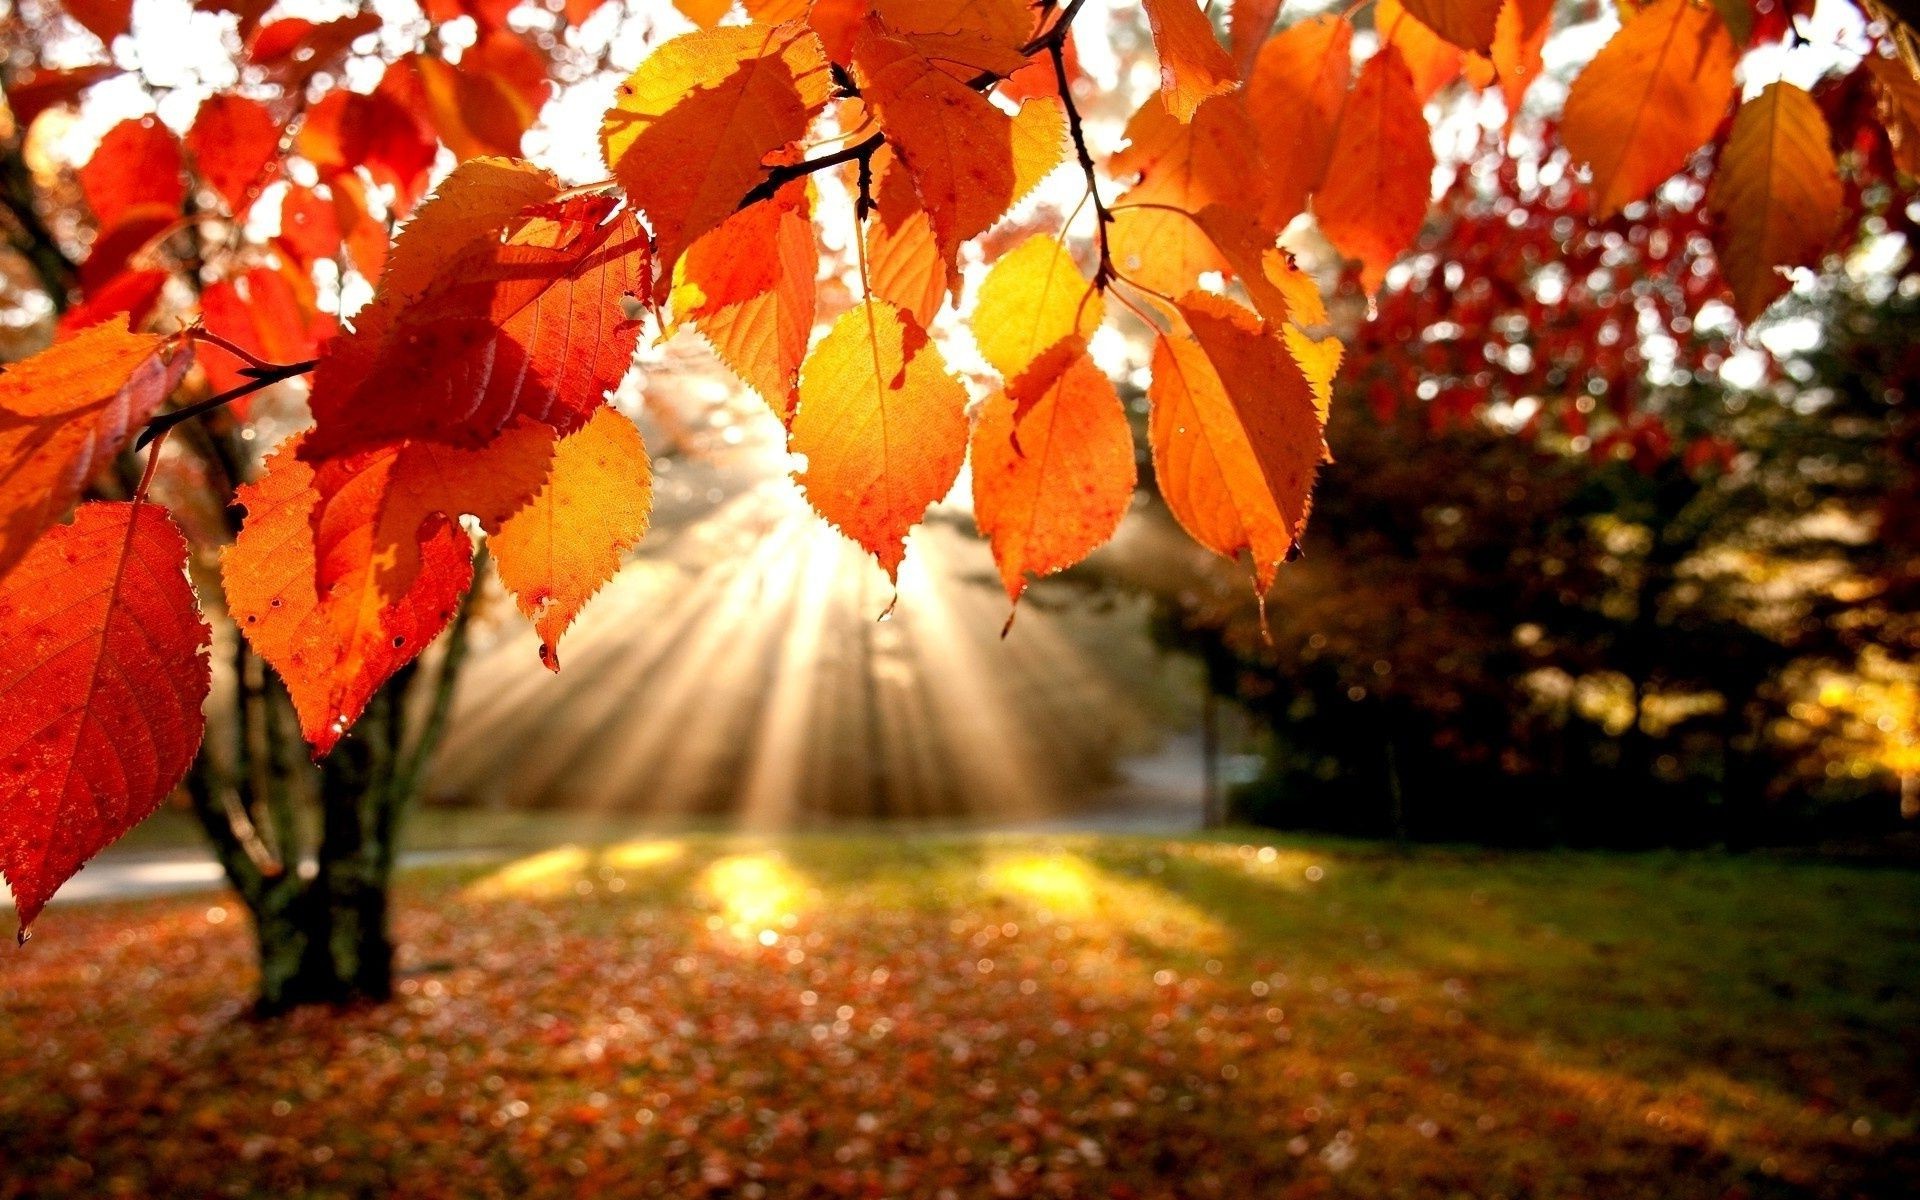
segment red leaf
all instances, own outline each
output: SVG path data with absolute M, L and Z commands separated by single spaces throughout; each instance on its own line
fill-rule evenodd
M 150 116 L 122 121 L 106 133 L 92 157 L 78 172 L 79 185 L 102 230 L 111 229 L 133 210 L 153 205 L 179 215 L 187 192 L 180 146 L 172 132 L 155 118 Z
M 24 932 L 57 888 L 91 857 L 153 811 L 189 768 L 205 731 L 202 705 L 210 689 L 209 633 L 186 575 L 187 543 L 164 509 L 150 504 L 100 502 L 81 506 L 71 524 L 50 529 L 0 586 L 0 870 L 13 890 Z
M 528 191 L 556 195 L 552 180 L 528 168 L 478 159 L 465 174 L 456 173 L 402 235 L 382 293 L 314 376 L 312 403 L 317 426 L 300 453 L 310 461 L 409 437 L 473 446 L 483 444 L 517 416 L 539 421 L 563 435 L 579 427 L 619 382 L 630 362 L 640 328 L 623 310 L 622 297 L 644 297 L 651 280 L 646 238 L 628 209 L 609 220 L 610 198 L 586 196 L 524 207 L 503 222 L 483 209 L 476 220 L 463 219 L 472 185 L 495 171 L 529 175 Z M 399 286 L 416 273 L 427 277 L 417 291 Z
M 212 96 L 202 105 L 187 136 L 186 148 L 194 157 L 196 169 L 209 186 L 225 200 L 234 216 L 244 216 L 276 156 L 281 130 L 268 107 L 259 101 L 230 93 Z

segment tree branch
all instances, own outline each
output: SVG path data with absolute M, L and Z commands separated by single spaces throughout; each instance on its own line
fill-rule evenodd
M 318 359 L 295 363 L 263 367 L 250 367 L 242 370 L 241 374 L 254 376 L 251 381 L 189 406 L 160 415 L 151 420 L 136 441 L 133 448 L 137 451 L 174 426 L 220 408 L 236 400 L 288 379 L 311 372 L 318 364 Z

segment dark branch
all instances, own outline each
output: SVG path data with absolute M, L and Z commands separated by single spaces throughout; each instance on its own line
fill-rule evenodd
M 232 402 L 277 383 L 308 373 L 319 364 L 317 359 L 263 368 L 249 367 L 240 373 L 253 376 L 251 381 L 192 405 L 155 417 L 140 434 L 134 445 L 136 451 L 143 448 L 163 433 L 177 425 L 220 408 Z

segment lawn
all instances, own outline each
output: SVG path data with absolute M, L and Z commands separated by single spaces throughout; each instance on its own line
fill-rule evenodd
M 5 1195 L 1231 1197 L 1890 1197 L 1909 1194 L 1920 1165 L 1920 873 L 1762 858 L 1413 853 L 1342 843 L 1080 838 L 808 838 L 762 843 L 700 835 L 547 852 L 500 865 L 413 873 L 401 888 L 402 996 L 386 1007 L 257 1023 L 243 1016 L 249 970 L 244 912 L 216 896 L 53 910 L 0 971 L 0 1189 Z

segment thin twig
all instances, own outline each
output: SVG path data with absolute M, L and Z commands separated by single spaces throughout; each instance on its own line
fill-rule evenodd
M 134 449 L 139 450 L 168 430 L 186 421 L 216 410 L 232 402 L 277 383 L 311 372 L 318 364 L 318 359 L 291 364 L 249 369 L 248 373 L 258 372 L 251 381 L 197 403 L 156 417 L 150 421 L 135 443 Z

